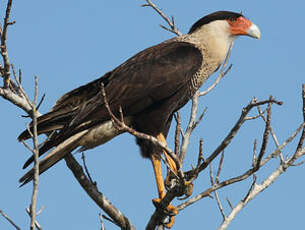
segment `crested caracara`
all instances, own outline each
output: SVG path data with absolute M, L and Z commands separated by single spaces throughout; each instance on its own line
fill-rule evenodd
M 106 142 L 122 133 L 113 126 L 108 110 L 105 106 L 103 97 L 101 93 L 101 84 L 103 84 L 111 111 L 118 117 L 120 106 L 123 112 L 125 123 L 138 131 L 156 137 L 161 141 L 165 142 L 172 119 L 174 113 L 187 103 L 192 96 L 206 80 L 210 76 L 218 69 L 224 60 L 231 45 L 237 36 L 244 35 L 256 38 L 260 38 L 260 32 L 257 26 L 241 14 L 227 11 L 220 11 L 208 15 L 200 19 L 193 25 L 187 34 L 167 40 L 159 44 L 143 50 L 100 78 L 67 93 L 60 98 L 50 112 L 38 117 L 38 134 L 54 132 L 50 138 L 40 147 L 39 155 L 49 152 L 39 163 L 39 172 L 42 173 L 59 161 L 64 158 L 66 154 L 78 148 L 82 151 L 93 148 Z M 143 157 L 151 159 L 157 183 L 159 198 L 153 201 L 158 203 L 165 195 L 164 185 L 161 173 L 161 166 L 160 157 L 162 150 L 149 141 L 142 139 L 137 139 L 137 143 L 140 147 Z M 33 179 L 33 168 L 19 180 L 23 184 L 27 183 Z M 30 138 L 30 133 L 26 130 L 17 138 L 21 141 Z M 173 170 L 176 170 L 172 159 L 164 152 L 166 158 Z M 33 160 L 33 156 L 24 164 L 25 169 Z M 176 208 L 170 205 L 168 209 L 177 214 Z

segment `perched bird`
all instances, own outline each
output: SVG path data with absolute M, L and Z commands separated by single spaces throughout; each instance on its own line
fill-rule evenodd
M 236 37 L 240 35 L 245 35 L 255 38 L 260 38 L 260 31 L 256 25 L 239 13 L 224 11 L 218 11 L 203 17 L 194 24 L 187 34 L 167 40 L 159 44 L 143 50 L 100 78 L 67 93 L 60 98 L 50 112 L 38 117 L 38 134 L 54 132 L 50 138 L 40 147 L 39 155 L 49 152 L 39 163 L 39 172 L 42 173 L 59 161 L 68 153 L 79 147 L 81 151 L 93 148 L 110 140 L 122 133 L 113 126 L 109 112 L 106 108 L 101 91 L 101 84 L 103 84 L 109 106 L 114 115 L 119 116 L 121 106 L 125 123 L 137 131 L 156 137 L 160 141 L 165 142 L 172 119 L 174 113 L 187 103 L 194 94 L 201 86 L 221 65 L 224 60 L 231 45 Z M 140 147 L 142 156 L 151 159 L 153 166 L 160 198 L 154 201 L 159 203 L 166 194 L 161 173 L 161 167 L 160 156 L 163 150 L 146 140 L 137 138 L 137 143 Z M 19 180 L 23 184 L 27 183 L 33 179 L 33 168 Z M 26 130 L 17 138 L 21 141 L 30 138 L 30 131 Z M 173 171 L 175 171 L 175 164 L 169 155 L 163 152 Z M 33 156 L 24 164 L 25 169 L 33 160 Z M 173 206 L 168 208 L 176 210 Z

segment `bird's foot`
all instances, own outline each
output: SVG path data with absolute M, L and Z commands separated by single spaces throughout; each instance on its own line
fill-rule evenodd
M 193 192 L 193 185 L 192 180 L 184 180 L 183 183 L 174 175 L 172 173 L 168 173 L 166 177 L 164 182 L 165 186 L 168 191 L 174 187 L 179 183 L 180 185 L 180 195 L 178 196 L 181 196 L 186 195 L 181 199 L 179 200 L 185 199 L 191 196 Z
M 163 209 L 165 212 L 169 217 L 169 221 L 165 224 L 164 225 L 165 227 L 169 229 L 173 226 L 175 219 L 175 217 L 174 216 L 178 214 L 178 209 L 174 206 L 170 204 L 164 209 Z M 153 199 L 152 201 L 154 205 L 157 209 L 162 209 L 161 205 L 160 204 L 162 200 L 163 199 L 157 198 Z
M 193 192 L 193 182 L 191 181 L 185 181 L 184 184 L 185 189 L 184 190 L 185 197 L 182 199 L 185 199 L 191 196 Z

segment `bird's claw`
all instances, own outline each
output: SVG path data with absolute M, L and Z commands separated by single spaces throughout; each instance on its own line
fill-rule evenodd
M 193 192 L 193 180 L 184 180 L 183 182 L 183 186 L 181 183 L 181 196 L 185 195 L 184 197 L 179 199 L 180 200 L 186 199 L 187 198 L 191 196 Z M 177 183 L 177 181 L 175 177 L 174 177 L 172 173 L 168 173 L 165 179 L 164 183 L 166 187 L 167 190 L 169 190 L 174 187 Z
M 175 217 L 174 216 L 178 214 L 178 209 L 174 206 L 170 204 L 164 209 L 163 209 L 166 214 L 167 215 L 169 216 L 169 220 L 164 226 L 169 229 L 173 226 L 175 219 Z M 163 199 L 157 198 L 156 198 L 152 200 L 152 201 L 154 205 L 157 209 L 162 209 L 161 205 L 160 204 L 162 200 Z

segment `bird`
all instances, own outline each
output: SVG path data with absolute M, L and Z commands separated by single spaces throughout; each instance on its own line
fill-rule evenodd
M 190 100 L 195 93 L 212 74 L 217 71 L 224 61 L 231 46 L 236 38 L 243 35 L 258 39 L 261 35 L 259 27 L 240 13 L 228 11 L 217 11 L 201 18 L 192 25 L 188 33 L 170 39 L 146 49 L 136 54 L 117 67 L 97 79 L 71 91 L 60 97 L 49 112 L 37 118 L 37 129 L 38 135 L 52 133 L 40 147 L 39 156 L 46 154 L 44 158 L 39 161 L 39 174 L 43 173 L 74 150 L 83 151 L 94 148 L 109 141 L 123 132 L 114 126 L 101 91 L 102 86 L 110 109 L 115 116 L 123 115 L 125 124 L 137 131 L 157 138 L 160 142 L 165 143 L 174 114 Z M 136 137 L 136 142 L 139 146 L 142 156 L 151 160 L 153 166 L 159 197 L 153 201 L 159 203 L 166 194 L 161 171 L 161 157 L 163 153 L 171 168 L 175 173 L 175 162 L 169 155 L 158 146 L 148 140 Z M 23 185 L 33 180 L 33 168 L 18 180 Z M 18 140 L 23 141 L 31 137 L 32 123 L 29 128 L 19 135 Z M 33 161 L 33 156 L 26 161 L 23 168 L 28 167 Z M 177 214 L 175 207 L 170 205 L 168 209 Z

